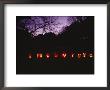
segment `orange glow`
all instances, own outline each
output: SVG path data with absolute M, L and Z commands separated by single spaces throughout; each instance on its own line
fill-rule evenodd
M 86 57 L 86 53 L 83 53 L 83 57 L 85 58 Z
M 39 59 L 43 57 L 42 54 L 43 53 L 37 53 L 37 58 L 39 58 Z
M 74 57 L 74 53 L 72 53 L 71 55 L 72 59 Z
M 67 54 L 66 53 L 62 53 L 62 57 L 65 58 L 66 58 Z
M 57 58 L 58 58 L 58 54 L 56 53 L 54 53 L 54 57 Z
M 53 52 L 45 52 L 47 53 L 39 52 L 35 53 L 29 52 L 26 56 L 27 59 L 31 60 L 35 58 L 39 60 L 43 59 L 42 60 L 46 59 L 49 60 L 49 59 L 53 60 L 51 59 L 55 60 L 59 59 L 57 60 L 62 59 L 62 60 L 71 59 L 72 60 L 77 58 L 77 60 L 81 60 L 92 59 L 94 60 L 94 52 L 90 51 L 92 52 L 82 51 L 78 51 L 74 52 L 74 51 L 69 52 L 65 51 L 59 52 L 60 51 L 57 51 Z
M 32 59 L 32 55 L 30 53 L 28 57 L 30 59 Z
M 93 56 L 92 52 L 89 56 L 91 59 Z
M 81 55 L 82 54 L 78 53 L 78 59 L 82 58 L 81 57 Z
M 48 52 L 46 55 L 46 58 L 50 58 L 50 54 Z

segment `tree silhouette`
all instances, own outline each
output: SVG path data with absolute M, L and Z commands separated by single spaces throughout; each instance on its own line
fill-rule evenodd
M 39 34 L 43 34 L 44 35 L 46 33 L 51 33 L 49 32 L 56 34 L 54 35 L 58 35 L 58 34 L 63 32 L 65 29 L 65 27 L 69 26 L 73 23 L 76 22 L 80 22 L 80 21 L 85 19 L 85 17 L 77 16 L 32 16 L 29 18 L 23 19 L 22 22 L 24 25 L 26 30 L 29 30 L 27 31 L 33 35 L 34 38 L 34 36 L 38 36 Z

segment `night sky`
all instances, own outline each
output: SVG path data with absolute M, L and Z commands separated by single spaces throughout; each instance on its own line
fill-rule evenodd
M 16 16 L 16 74 L 94 74 L 94 58 L 87 58 L 89 57 L 79 60 L 76 56 L 74 57 L 76 58 L 72 59 L 69 57 L 70 55 L 73 51 L 77 54 L 77 53 L 86 52 L 95 54 L 94 53 L 94 16 Z M 47 60 L 44 56 L 41 60 L 38 60 L 36 57 L 36 53 L 41 53 L 44 55 L 43 56 L 47 54 L 48 52 L 51 56 L 55 53 L 58 53 L 59 55 L 64 52 L 67 53 L 67 57 L 64 61 L 60 56 L 58 59 L 51 57 L 48 59 Z M 30 54 L 32 55 L 32 59 L 29 59 L 28 55 Z

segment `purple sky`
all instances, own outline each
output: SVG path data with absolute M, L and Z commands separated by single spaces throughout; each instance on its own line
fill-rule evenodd
M 64 29 L 68 26 L 69 26 L 75 22 L 79 22 L 79 24 L 81 19 L 82 21 L 86 19 L 86 17 L 84 16 L 80 17 L 82 16 L 78 17 L 80 16 L 31 16 L 31 18 L 29 19 L 23 19 L 22 21 L 25 25 L 25 29 L 29 31 L 28 32 L 32 34 L 33 36 L 34 37 L 39 35 L 40 34 L 45 35 L 45 33 L 50 33 L 50 32 L 55 34 L 56 35 L 60 34 L 66 30 Z

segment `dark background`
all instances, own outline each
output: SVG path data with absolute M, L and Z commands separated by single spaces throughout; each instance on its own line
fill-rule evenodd
M 42 60 L 38 60 L 34 58 L 35 59 L 30 60 L 28 59 L 28 55 L 31 51 L 32 52 L 34 56 L 37 52 L 41 52 L 44 53 L 48 52 L 52 54 L 55 52 L 59 52 L 58 53 L 65 51 L 69 54 L 73 49 L 76 53 L 79 51 L 90 51 L 94 52 L 94 18 L 93 16 L 89 16 L 85 21 L 81 21 L 81 23 L 76 22 L 69 27 L 65 28 L 68 30 L 66 31 L 60 35 L 57 36 L 57 38 L 54 34 L 50 33 L 43 35 L 45 36 L 39 35 L 38 37 L 34 38 L 31 37 L 31 34 L 21 29 L 17 29 L 16 32 L 16 73 L 19 74 L 94 74 L 94 60 L 86 59 L 88 60 L 80 60 L 80 61 L 76 58 L 73 60 L 72 61 L 69 57 L 65 60 L 63 60 L 60 58 L 56 60 L 54 60 L 54 58 L 47 60 L 45 58 Z M 16 20 L 18 26 L 18 22 L 24 18 L 27 18 L 25 17 L 17 16 Z M 23 28 L 23 25 L 20 26 Z

